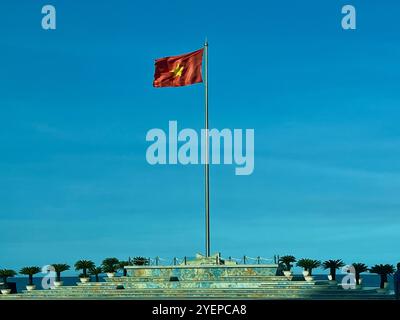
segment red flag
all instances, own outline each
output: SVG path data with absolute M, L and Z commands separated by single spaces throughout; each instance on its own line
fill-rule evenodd
M 202 67 L 203 49 L 201 49 L 190 53 L 177 56 L 174 56 L 157 59 L 155 62 L 155 71 L 153 85 L 155 87 L 176 87 L 189 85 L 203 82 L 202 77 Z

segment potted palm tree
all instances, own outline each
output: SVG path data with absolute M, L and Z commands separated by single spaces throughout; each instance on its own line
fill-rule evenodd
M 139 266 L 144 265 L 149 265 L 149 259 L 148 259 L 144 257 L 138 256 L 139 257 L 134 257 L 133 260 L 133 265 Z
M 102 268 L 109 278 L 113 278 L 114 277 L 116 272 L 119 268 L 119 260 L 116 258 L 107 258 L 103 260 L 102 264 Z
M 381 293 L 386 292 L 388 285 L 388 281 L 387 276 L 394 273 L 395 272 L 394 267 L 393 265 L 388 264 L 382 265 L 384 264 L 378 264 L 380 265 L 375 265 L 369 269 L 370 273 L 375 273 L 380 275 L 380 288 L 376 291 Z
M 82 274 L 79 275 L 80 280 L 82 283 L 86 283 L 90 281 L 90 279 L 87 274 L 87 271 L 95 267 L 95 265 L 92 261 L 88 260 L 80 260 L 76 262 L 74 266 L 76 271 L 82 270 Z
M 54 283 L 55 287 L 59 287 L 63 285 L 63 281 L 61 281 L 61 273 L 70 269 L 70 266 L 66 264 L 53 264 L 54 271 L 56 272 L 56 279 Z
M 103 274 L 103 269 L 100 267 L 94 267 L 89 269 L 89 274 L 95 276 L 95 282 L 99 282 L 99 276 L 102 272 Z
M 361 273 L 368 271 L 368 266 L 363 263 L 353 263 L 352 265 L 354 269 L 355 275 L 356 287 L 357 289 L 361 289 L 362 283 Z
M 11 277 L 14 277 L 17 273 L 13 270 L 7 269 L 3 269 L 1 270 L 0 271 L 0 277 L 2 278 L 3 282 L 3 286 L 1 289 L 1 293 L 5 295 L 8 294 L 10 294 L 11 290 L 8 285 L 7 279 Z
M 303 274 L 304 277 L 306 281 L 313 281 L 314 278 L 312 276 L 312 270 L 319 267 L 321 264 L 322 263 L 318 260 L 316 260 L 304 258 L 298 261 L 297 264 L 298 267 L 302 267 L 304 269 Z
M 340 260 L 330 260 L 324 261 L 322 265 L 325 270 L 328 269 L 330 270 L 330 274 L 328 276 L 329 282 L 332 284 L 337 284 L 336 279 L 336 270 L 344 266 L 345 265 L 343 261 L 339 259 Z
M 28 283 L 26 287 L 27 291 L 31 291 L 36 289 L 36 287 L 33 283 L 33 276 L 41 272 L 41 270 L 39 267 L 35 266 L 30 266 L 32 267 L 25 267 L 21 269 L 19 273 L 28 276 Z
M 284 268 L 283 272 L 284 274 L 287 278 L 291 277 L 292 274 L 291 269 L 293 267 L 292 263 L 296 262 L 296 258 L 294 256 L 290 255 L 287 255 L 280 257 L 279 262 L 281 264 L 283 264 Z
M 130 264 L 130 262 L 128 261 L 120 261 L 118 266 L 119 270 L 122 270 L 123 272 L 123 276 L 126 277 L 127 275 L 127 269 L 125 269 L 125 266 L 129 266 Z

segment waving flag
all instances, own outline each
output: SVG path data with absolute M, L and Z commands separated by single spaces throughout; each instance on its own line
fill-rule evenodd
M 203 82 L 202 75 L 202 66 L 203 54 L 204 48 L 190 53 L 177 56 L 174 56 L 157 59 L 155 62 L 155 71 L 153 85 L 155 87 L 176 87 L 189 85 Z

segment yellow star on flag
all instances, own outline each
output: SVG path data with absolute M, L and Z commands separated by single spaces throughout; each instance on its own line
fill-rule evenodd
M 182 76 L 182 73 L 184 68 L 182 65 L 181 67 L 179 63 L 175 68 L 175 69 L 170 72 L 174 73 L 174 77 L 178 77 Z

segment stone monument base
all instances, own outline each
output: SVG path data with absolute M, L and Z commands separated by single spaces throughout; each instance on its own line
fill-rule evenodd
M 221 260 L 218 255 L 208 258 L 197 254 L 196 258 L 179 265 L 169 266 L 125 266 L 128 274 L 126 277 L 115 277 L 105 278 L 105 282 L 92 282 L 84 283 L 78 282 L 76 286 L 55 287 L 51 290 L 24 291 L 22 294 L 0 295 L 0 299 L 308 299 L 326 300 L 339 299 L 394 299 L 392 294 L 377 293 L 376 289 L 366 290 L 345 290 L 337 285 L 333 285 L 327 281 L 305 281 L 303 276 L 288 277 L 277 275 L 279 265 L 273 264 L 238 264 Z
M 239 265 L 234 262 L 225 263 L 226 261 L 219 259 L 219 255 L 215 255 L 210 257 L 205 257 L 198 254 L 195 259 L 187 261 L 178 265 L 172 266 L 126 266 L 125 268 L 129 277 L 140 278 L 146 278 L 157 282 L 164 281 L 205 281 L 234 280 L 234 278 L 247 277 L 254 277 L 258 279 L 265 277 L 277 276 L 278 265 L 274 264 L 257 264 Z

